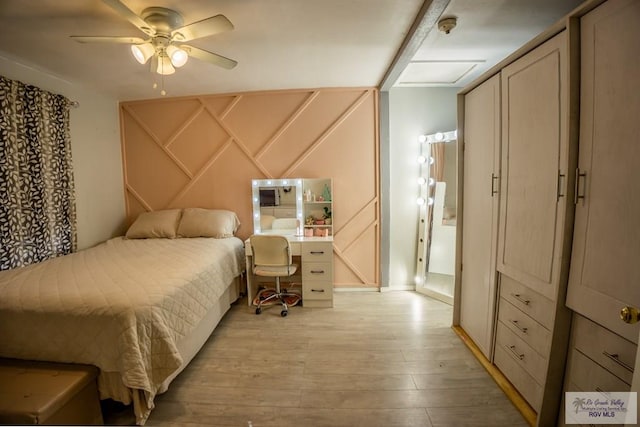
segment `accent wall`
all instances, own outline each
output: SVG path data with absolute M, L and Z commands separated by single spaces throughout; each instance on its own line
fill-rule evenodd
M 242 224 L 237 234 L 241 238 L 248 238 L 252 231 L 251 180 L 273 178 L 333 178 L 334 286 L 346 288 L 379 288 L 379 272 L 380 226 L 378 104 L 378 91 L 372 88 L 341 88 L 273 91 L 185 97 L 126 102 L 120 103 L 120 111 L 126 207 L 129 223 L 141 212 L 170 208 L 194 207 L 228 209 L 236 212 Z

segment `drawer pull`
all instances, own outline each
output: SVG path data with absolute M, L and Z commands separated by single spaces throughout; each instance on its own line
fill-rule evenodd
M 508 348 L 511 352 L 513 354 L 520 360 L 523 360 L 525 356 L 524 354 L 519 354 L 516 350 L 515 344 L 510 346 L 508 346 Z
M 517 320 L 510 320 L 511 323 L 519 330 L 523 333 L 526 334 L 528 329 L 529 328 L 520 326 Z
M 310 254 L 315 255 L 320 255 L 324 254 L 324 251 L 310 251 Z
M 634 372 L 634 368 L 620 360 L 618 354 L 613 354 L 606 352 L 608 351 L 603 351 L 602 354 L 606 357 L 613 361 L 624 368 L 625 369 L 632 373 Z
M 316 292 L 323 293 L 326 291 L 323 289 L 313 289 L 312 287 L 311 292 Z
M 522 303 L 526 305 L 529 305 L 531 301 L 522 297 L 521 294 L 516 294 L 512 293 L 511 295 L 516 299 Z
M 313 274 L 323 274 L 326 272 L 323 270 L 310 270 L 310 273 Z

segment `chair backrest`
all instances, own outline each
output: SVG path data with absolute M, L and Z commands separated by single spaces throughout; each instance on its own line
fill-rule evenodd
M 252 235 L 250 239 L 253 257 L 253 264 L 263 266 L 289 266 L 292 262 L 292 258 L 289 241 L 285 236 L 279 235 Z

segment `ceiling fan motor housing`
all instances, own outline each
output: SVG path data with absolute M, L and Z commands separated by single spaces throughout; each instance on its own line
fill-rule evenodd
M 172 31 L 183 26 L 183 18 L 179 13 L 173 10 L 161 7 L 150 7 L 143 10 L 141 14 L 142 19 L 150 25 L 156 32 L 169 34 Z

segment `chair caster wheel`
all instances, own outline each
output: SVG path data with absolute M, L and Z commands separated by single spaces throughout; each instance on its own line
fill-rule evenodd
M 262 311 L 262 310 L 259 306 L 257 309 L 256 307 L 255 313 L 256 315 L 260 315 Z
M 286 317 L 288 313 L 288 311 L 286 310 L 284 310 L 280 312 L 281 316 L 282 317 Z

